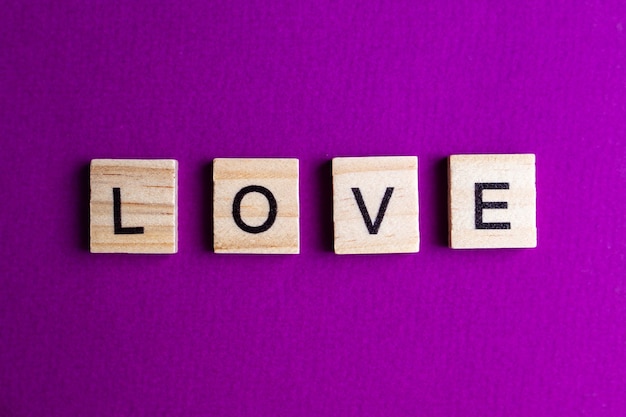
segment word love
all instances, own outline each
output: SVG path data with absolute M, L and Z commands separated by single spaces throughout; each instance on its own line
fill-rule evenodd
M 357 157 L 332 159 L 333 195 L 334 249 L 339 254 L 416 253 L 419 249 L 418 159 L 413 156 L 393 157 Z M 218 158 L 213 161 L 213 208 L 214 250 L 218 253 L 296 254 L 300 251 L 299 215 L 299 160 L 262 158 L 254 159 Z M 90 248 L 93 253 L 177 253 L 177 160 L 146 160 L 96 159 L 91 161 L 90 180 Z M 454 248 L 536 248 L 536 209 L 535 154 L 499 154 L 495 155 L 453 155 L 449 157 L 449 247 Z

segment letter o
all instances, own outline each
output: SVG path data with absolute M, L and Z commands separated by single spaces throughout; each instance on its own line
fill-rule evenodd
M 257 234 L 268 230 L 275 222 L 277 215 L 277 202 L 271 191 L 264 187 L 257 185 L 250 185 L 252 186 L 247 186 L 238 191 L 233 201 L 232 214 L 235 222 L 239 228 L 248 233 Z M 241 203 L 246 194 L 256 192 L 265 196 L 269 204 L 269 210 L 267 219 L 261 226 L 250 226 L 243 221 L 241 217 Z

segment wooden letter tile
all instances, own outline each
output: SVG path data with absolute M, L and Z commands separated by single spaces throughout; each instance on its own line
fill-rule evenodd
M 417 157 L 376 157 L 334 158 L 332 162 L 333 192 L 334 246 L 335 253 L 340 254 L 414 253 L 419 251 L 419 231 L 417 181 Z
M 449 159 L 449 239 L 450 247 L 455 249 L 478 248 L 532 248 L 537 246 L 536 211 L 535 154 L 498 154 L 496 155 L 452 155 Z
M 216 253 L 283 254 L 299 254 L 299 161 L 295 159 L 260 159 L 216 158 L 213 164 L 214 196 L 214 249 Z
M 90 251 L 96 253 L 177 253 L 177 160 L 135 160 L 113 159 L 95 159 L 91 161 L 90 174 L 91 195 L 90 200 Z

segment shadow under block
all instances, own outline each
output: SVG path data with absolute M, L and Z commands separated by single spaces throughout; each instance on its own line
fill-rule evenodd
M 483 248 L 533 248 L 537 246 L 536 209 L 535 154 L 495 154 L 493 155 L 452 155 L 449 159 L 449 243 L 451 248 L 458 249 Z
M 113 159 L 93 159 L 90 168 L 90 249 L 92 253 L 138 253 L 171 254 L 177 252 L 177 160 L 135 160 Z
M 333 194 L 334 248 L 336 254 L 415 253 L 419 251 L 419 230 L 417 168 L 417 157 L 412 156 L 404 157 L 376 157 L 334 158 L 332 162 Z
M 279 254 L 298 254 L 300 249 L 299 228 L 299 161 L 295 159 L 282 159 L 264 158 L 252 159 L 230 158 L 218 158 L 213 161 L 214 205 L 213 221 L 214 227 L 214 249 L 216 253 Z

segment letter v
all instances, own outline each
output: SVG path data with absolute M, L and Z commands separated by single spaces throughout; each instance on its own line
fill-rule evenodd
M 383 199 L 379 208 L 377 216 L 375 222 L 372 224 L 371 218 L 368 211 L 359 188 L 352 188 L 352 191 L 356 200 L 358 206 L 362 215 L 366 226 L 368 230 L 369 234 L 377 234 L 381 225 L 384 216 L 391 197 L 394 189 L 393 187 L 387 187 Z

